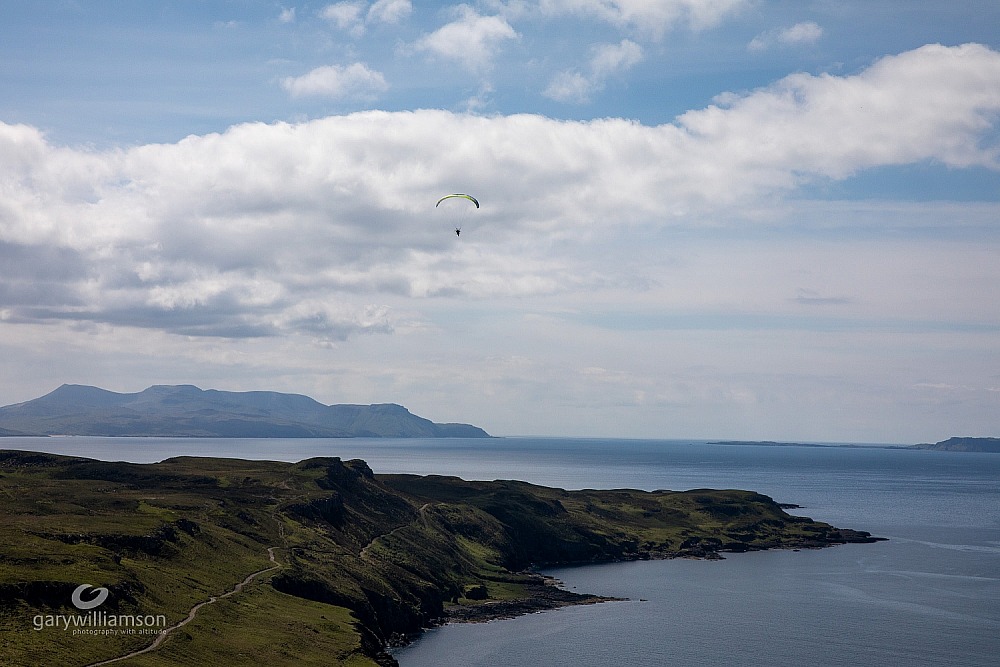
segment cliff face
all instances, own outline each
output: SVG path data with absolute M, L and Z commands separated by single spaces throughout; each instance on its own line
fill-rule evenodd
M 260 577 L 224 604 L 203 607 L 194 620 L 171 635 L 154 653 L 161 658 L 217 664 L 252 649 L 259 663 L 277 665 L 322 660 L 334 664 L 392 664 L 383 646 L 445 618 L 485 618 L 596 599 L 558 590 L 523 569 L 533 564 L 683 556 L 718 557 L 719 552 L 788 547 L 811 547 L 876 538 L 787 514 L 767 496 L 743 491 L 566 491 L 510 481 L 470 482 L 450 477 L 376 476 L 363 461 L 320 457 L 295 464 L 183 457 L 145 466 L 24 452 L 0 451 L 0 492 L 9 520 L 0 525 L 0 617 L 6 665 L 37 664 L 40 655 L 51 664 L 89 664 L 147 646 L 151 637 L 113 634 L 96 643 L 55 628 L 32 630 L 32 617 L 78 614 L 70 604 L 70 593 L 83 582 L 111 591 L 104 609 L 120 614 L 163 614 L 175 624 L 198 604 L 230 590 L 256 572 Z
M 33 400 L 0 408 L 0 435 L 7 429 L 11 434 L 121 436 L 229 437 L 489 437 L 481 428 L 465 424 L 439 424 L 412 414 L 404 407 L 393 404 L 359 405 L 324 405 L 306 396 L 273 392 L 230 392 L 200 389 L 190 385 L 154 386 L 137 393 L 118 393 L 84 385 L 63 385 L 51 393 Z

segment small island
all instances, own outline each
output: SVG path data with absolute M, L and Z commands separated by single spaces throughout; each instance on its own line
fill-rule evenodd
M 257 664 L 393 665 L 386 648 L 441 622 L 486 620 L 569 604 L 591 604 L 606 599 L 562 590 L 536 572 L 543 565 L 662 558 L 721 558 L 723 553 L 820 547 L 881 539 L 789 514 L 771 498 L 750 491 L 700 489 L 687 491 L 590 490 L 570 491 L 514 481 L 466 481 L 455 477 L 375 474 L 364 461 L 319 457 L 293 463 L 179 456 L 156 464 L 137 464 L 0 449 L 0 486 L 6 517 L 0 528 L 0 633 L 5 665 L 91 665 L 129 655 L 141 656 L 142 664 L 172 664 L 177 661 L 224 665 L 238 655 L 253 655 Z M 147 619 L 150 632 L 111 632 L 110 619 Z M 80 607 L 81 589 L 107 595 L 96 612 Z M 103 633 L 98 640 L 82 631 Z

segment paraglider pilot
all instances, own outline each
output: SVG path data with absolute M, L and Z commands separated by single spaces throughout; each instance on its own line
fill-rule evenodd
M 453 198 L 459 198 L 468 200 L 475 205 L 476 209 L 480 208 L 480 204 L 476 198 L 470 195 L 462 193 L 455 193 L 453 194 L 449 194 L 442 197 L 436 202 L 435 207 L 436 208 L 445 200 Z M 461 228 L 456 226 L 455 230 L 456 236 L 460 237 L 461 233 Z

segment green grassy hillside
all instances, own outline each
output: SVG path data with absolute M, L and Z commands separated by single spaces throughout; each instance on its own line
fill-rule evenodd
M 145 466 L 25 452 L 0 451 L 0 506 L 6 518 L 0 528 L 0 662 L 5 665 L 90 665 L 149 648 L 160 629 L 174 626 L 156 647 L 113 665 L 307 664 L 392 665 L 384 646 L 444 618 L 483 618 L 596 599 L 556 590 L 525 569 L 533 564 L 682 556 L 711 557 L 721 551 L 814 546 L 873 538 L 788 515 L 768 497 L 744 491 L 643 492 L 639 491 L 565 491 L 516 482 L 468 482 L 453 477 L 375 476 L 364 462 L 324 458 L 288 463 L 183 457 Z M 94 611 L 78 610 L 70 600 L 80 584 L 108 588 L 108 599 Z M 164 619 L 140 633 L 109 625 L 111 619 Z M 101 613 L 89 627 L 75 626 L 92 613 Z

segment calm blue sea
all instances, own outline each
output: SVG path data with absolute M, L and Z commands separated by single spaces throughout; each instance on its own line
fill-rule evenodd
M 931 665 L 1000 666 L 1000 455 L 854 447 L 786 447 L 712 444 L 704 441 L 509 438 L 485 440 L 280 440 L 63 437 L 42 439 L 4 438 L 0 447 L 90 456 L 101 459 L 151 462 L 178 455 L 204 455 L 294 461 L 316 455 L 366 459 L 375 471 L 450 474 L 472 479 L 514 478 L 564 488 L 638 488 L 642 489 L 739 488 L 764 492 L 779 501 L 802 505 L 796 513 L 889 538 L 888 542 L 806 551 L 730 555 L 723 561 L 660 561 L 567 568 L 549 571 L 573 590 L 622 597 L 631 601 L 570 608 L 479 625 L 451 625 L 433 630 L 395 654 L 402 667 L 561 665 L 577 667 L 691 665 Z

